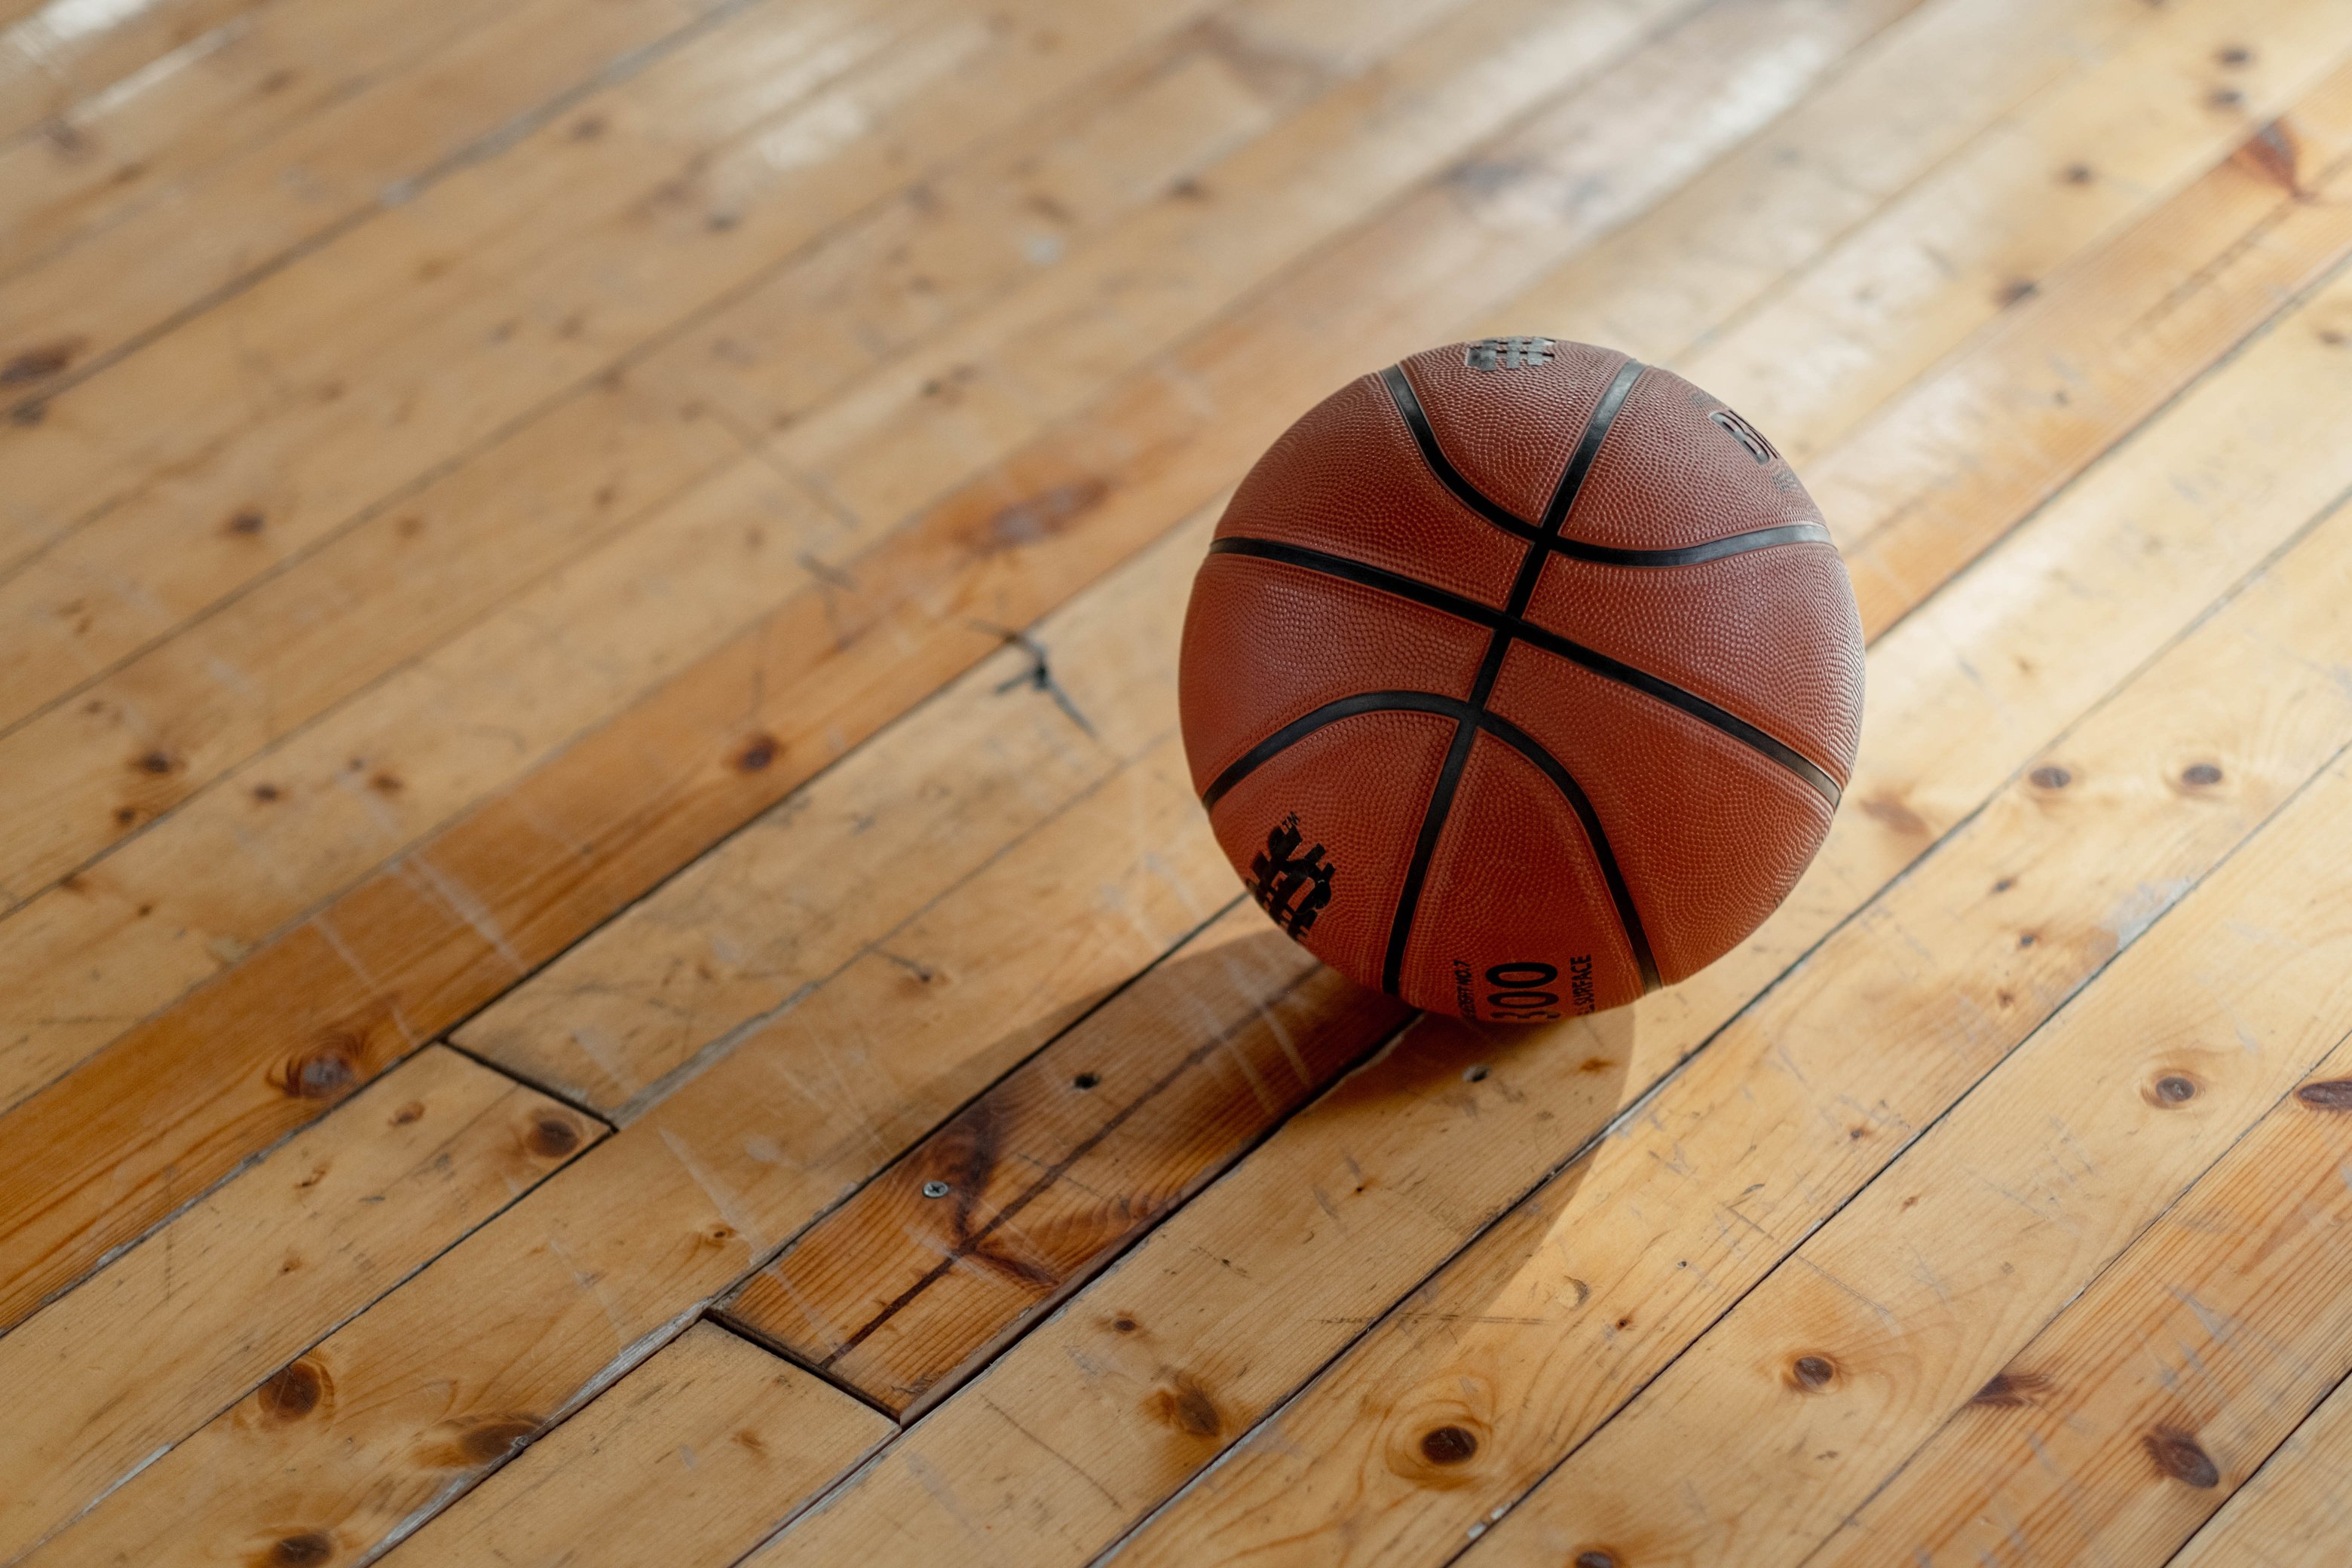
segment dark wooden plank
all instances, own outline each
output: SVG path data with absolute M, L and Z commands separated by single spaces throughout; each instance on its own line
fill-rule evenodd
M 802 1237 L 724 1304 L 724 1320 L 902 1415 L 945 1394 L 961 1374 L 1037 1319 L 1412 1016 L 1396 1000 L 1355 987 L 1318 964 L 1244 900 L 1118 995 L 1085 1025 L 1024 1063 Z

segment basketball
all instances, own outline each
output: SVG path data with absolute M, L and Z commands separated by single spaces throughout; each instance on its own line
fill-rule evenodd
M 1519 336 L 1433 349 L 1351 383 L 1305 415 L 1259 459 L 1233 496 L 1193 584 L 1180 659 L 1181 719 L 1192 776 L 1223 849 L 1276 923 L 1335 970 L 1415 1005 L 1477 1020 L 1542 1020 L 1617 1007 L 1698 971 L 1751 933 L 1790 891 L 1825 837 L 1857 746 L 1864 668 L 1853 593 L 1818 509 L 1772 443 L 1721 402 L 1669 372 L 1592 345 Z

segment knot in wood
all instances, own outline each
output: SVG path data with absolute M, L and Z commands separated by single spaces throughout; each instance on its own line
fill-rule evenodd
M 1419 1446 L 1423 1457 L 1433 1464 L 1442 1466 L 1456 1465 L 1466 1461 L 1475 1454 L 1478 1445 L 1475 1436 L 1459 1426 L 1446 1425 L 1432 1429 L 1422 1436 Z
M 535 1120 L 525 1138 L 526 1145 L 531 1152 L 547 1158 L 559 1158 L 568 1154 L 577 1148 L 581 1140 L 579 1130 L 567 1119 L 550 1113 Z
M 2143 1443 L 2161 1474 L 2194 1488 L 2209 1489 L 2218 1485 L 2221 1478 L 2217 1466 L 2192 1435 L 2177 1428 L 2158 1426 L 2147 1434 Z
M 273 1542 L 260 1561 L 270 1568 L 310 1568 L 329 1562 L 334 1554 L 334 1542 L 331 1537 L 320 1531 L 303 1531 L 283 1537 Z
M 302 1418 L 315 1410 L 326 1395 L 327 1379 L 318 1364 L 306 1359 L 297 1359 L 262 1384 L 254 1394 L 259 1410 L 268 1419 L 288 1421 Z
M 1805 1390 L 1819 1390 L 1830 1384 L 1836 1376 L 1836 1365 L 1832 1360 L 1818 1354 L 1806 1354 L 1797 1358 L 1791 1363 L 1790 1372 L 1793 1382 Z

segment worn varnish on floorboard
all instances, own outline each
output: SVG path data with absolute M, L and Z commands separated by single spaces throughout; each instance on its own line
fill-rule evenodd
M 2352 5 L 2336 0 L 536 0 L 503 10 L 293 0 L 0 0 L 0 1382 L 36 1392 L 0 1446 L 0 1563 L 1454 1562 L 2334 1563 L 2352 1549 L 2345 1493 L 2344 932 L 2352 392 Z M 1516 1035 L 1420 1019 L 1317 968 L 1243 901 L 1191 795 L 1174 727 L 1174 645 L 1190 574 L 1224 492 L 1281 426 L 1335 384 L 1426 342 L 1492 330 L 1607 341 L 1723 394 L 1801 462 L 1853 572 L 1872 647 L 1863 758 L 1822 857 L 1776 917 L 1719 965 L 1625 1012 Z

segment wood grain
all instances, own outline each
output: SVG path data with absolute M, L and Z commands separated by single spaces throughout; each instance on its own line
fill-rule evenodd
M 118 363 L 41 401 L 38 419 L 0 445 L 0 479 L 18 508 L 71 531 L 0 584 L 0 623 L 17 628 L 0 668 L 0 710 L 12 719 L 51 700 L 307 546 L 601 374 L 845 216 L 950 151 L 1020 122 L 1034 98 L 1051 99 L 1185 17 L 1185 5 L 1102 5 L 1072 14 L 1045 37 L 1019 24 L 1044 1 L 1022 0 L 1001 27 L 946 0 L 899 0 L 872 15 L 842 0 L 795 17 L 761 49 L 714 28 L 631 79 L 581 100 L 493 161 L 471 166 L 204 311 Z M 114 332 L 58 302 L 26 302 L 45 332 L 110 342 Z M 227 522 L 250 513 L 259 529 L 205 536 L 205 549 L 158 547 L 186 539 L 189 516 Z M 131 293 L 84 275 L 70 300 L 118 310 Z M 765 138 L 792 138 L 795 123 L 818 127 L 807 157 L 768 157 Z
M 2262 800 L 2225 816 L 2168 787 L 2138 792 L 2128 863 L 2050 811 L 2044 786 L 2021 780 L 1967 830 L 1973 854 L 1942 853 L 1902 881 L 1723 1036 L 1637 1121 L 1553 1189 L 1557 1204 L 1611 1173 L 1577 1210 L 1577 1263 L 1528 1239 L 1527 1221 L 1470 1253 L 1455 1277 L 1475 1302 L 1430 1309 L 1465 1338 L 1488 1331 L 1496 1269 L 1520 1279 L 1521 1301 L 1587 1300 L 1573 1370 L 1623 1366 L 1627 1394 L 1780 1257 L 1769 1236 L 1796 1237 L 1849 1193 L 1896 1151 L 1893 1130 L 1924 1121 L 1938 1092 L 1953 1098 L 2262 818 Z M 1018 1505 L 1024 1563 L 1091 1552 L 1131 1524 L 1355 1336 L 1351 1291 L 1392 1301 L 1402 1239 L 1335 1255 L 1295 1170 L 1349 1155 L 1370 1181 L 1429 1193 L 1425 1146 L 1393 1153 L 1395 1172 L 1318 1132 L 1319 1101 L 920 1426 L 903 1443 L 782 1538 L 779 1549 L 855 1554 L 933 1552 Z M 2326 479 L 2289 500 L 2249 445 L 2343 371 L 2317 332 L 2352 300 L 2340 286 L 2156 426 L 2059 511 L 2045 512 L 1937 605 L 1873 650 L 1874 712 L 1919 723 L 1923 749 L 1962 736 L 1979 763 L 1993 762 L 2003 724 L 1946 718 L 1960 693 L 2012 724 L 2044 712 L 2043 738 L 2008 755 L 2022 762 L 2080 709 L 2011 699 L 2068 682 L 2128 644 L 2094 628 L 2101 603 L 2145 623 L 2151 652 L 2189 611 L 2165 608 L 2137 571 L 2162 558 L 2168 574 L 2234 533 L 2253 549 L 2231 570 L 2216 559 L 2172 590 L 2207 600 L 2336 498 Z M 1536 1479 L 1559 1450 L 1533 1436 L 1516 1486 L 1482 1468 L 1432 1483 L 1419 1448 L 1431 1410 L 1406 1399 L 1395 1419 L 1355 1426 L 1363 1405 L 1339 1396 L 1350 1436 L 1328 1462 L 1350 1487 L 1378 1485 L 1380 1526 L 1354 1528 L 1368 1542 L 1402 1531 L 1407 1498 L 1444 1542 Z M 1182 1305 L 1182 1333 L 1127 1351 L 1105 1327 L 1111 1298 L 1130 1277 Z M 1127 1417 L 1179 1373 L 1207 1391 L 1219 1420 L 1183 1447 Z M 1812 1179 L 1774 1186 L 1765 1213 L 1743 1151 L 1786 1144 L 1819 1158 Z M 1635 1008 L 1629 1082 L 1645 1085 L 1691 1048 Z M 2089 638 L 2055 661 L 2006 648 L 1990 628 L 2004 622 L 2021 638 L 2054 625 Z M 1966 1019 L 1942 1052 L 1891 1058 L 1874 1042 L 1922 1032 L 1937 1016 Z M 1285 1238 L 1280 1258 L 1254 1254 L 1231 1276 L 1194 1263 L 1270 1231 Z M 1546 1139 L 1558 1159 L 1606 1121 L 1614 1098 Z M 1071 1463 L 1013 1488 L 1008 1479 L 1034 1442 Z M 1280 1357 L 1267 1348 L 1262 1303 L 1283 1300 Z M 1804 1084 L 1833 1075 L 1844 1090 L 1822 1115 Z M 1500 1137 L 1480 1142 L 1480 1163 L 1528 1157 Z M 1688 1215 L 1679 1247 L 1656 1245 L 1661 1217 Z M 2166 545 L 2148 552 L 2144 529 L 2169 510 Z M 2054 619 L 2031 602 L 2028 583 L 2070 609 Z M 1720 1219 L 1718 1204 L 1739 1204 L 1758 1231 Z M 1863 755 L 1899 764 L 1903 754 L 1866 737 Z M 1467 1171 L 1448 1179 L 1476 1184 L 1519 1173 Z M 1982 683 L 2001 670 L 2021 684 L 1997 697 Z M 2200 479 L 2193 503 L 2173 482 L 2184 471 Z M 2107 683 L 2093 674 L 2077 700 L 2095 702 Z M 1187 1238 L 1192 1224 L 1215 1227 L 1216 1246 Z M 2260 781 L 2274 802 L 2293 778 Z M 1822 867 L 1840 871 L 1834 837 Z
M 2212 170 L 2130 229 L 2046 278 L 1963 364 L 1917 384 L 1874 412 L 1863 432 L 1808 468 L 1808 484 L 1839 534 L 1867 633 L 1890 625 L 1996 535 L 2004 520 L 2022 515 L 2259 325 L 2280 301 L 2314 286 L 2352 249 L 2340 196 L 2352 176 L 2352 68 L 2340 68 Z
M 157 1563 L 257 1553 L 295 1526 L 330 1537 L 353 1558 L 425 1518 L 505 1458 L 511 1444 L 556 1423 L 683 1330 L 703 1307 L 928 1131 L 1215 913 L 1232 895 L 1231 873 L 1200 817 L 1179 760 L 1164 754 L 1118 773 L 885 936 L 833 982 L 737 1037 L 566 1173 L 473 1236 L 314 1350 L 349 1397 L 316 1422 L 266 1429 L 233 1408 L 123 1486 L 60 1540 L 60 1548 L 95 1560 Z M 972 700 L 1034 702 L 1066 720 L 1034 685 L 1003 693 L 974 680 Z M 1100 918 L 1102 889 L 1116 889 L 1116 920 Z M 1025 668 L 1009 653 L 991 676 Z
M 709 1322 L 696 1324 L 380 1562 L 506 1568 L 578 1568 L 582 1564 L 727 1563 L 756 1544 L 765 1531 L 892 1430 L 887 1419 L 801 1370 Z
M 0 1553 L 10 1560 L 58 1529 L 160 1452 L 248 1393 L 265 1421 L 297 1420 L 339 1397 L 334 1384 L 299 1353 L 593 1143 L 604 1130 L 585 1117 L 442 1047 L 432 1048 L 402 1066 L 221 1190 L 187 1209 L 89 1282 L 0 1338 L 0 1384 L 23 1393 L 0 1436 Z
M 2015 1352 L 2351 1028 L 2352 905 L 2338 917 L 2326 874 L 2305 874 L 2316 843 L 2294 806 L 2113 963 L 2093 987 L 2011 1056 L 1553 1472 L 1496 1533 L 1497 1552 L 1607 1550 L 1632 1563 L 1802 1562 L 1947 1418 L 1992 1385 Z M 2103 793 L 2171 792 L 2194 804 L 2253 774 L 2269 798 L 2331 747 L 2352 743 L 2352 703 L 2322 669 L 2352 660 L 2352 514 L 2339 513 L 2061 743 L 2051 764 L 2071 773 L 2069 813 L 2104 816 Z
M 1082 1028 L 1027 1060 L 803 1235 L 722 1305 L 725 1321 L 900 1415 L 947 1394 L 957 1373 L 1019 1333 L 1411 1017 L 1400 1003 L 1344 983 L 1273 928 L 1255 905 L 1243 901 L 1112 999 Z
M 2341 1384 L 2230 1498 L 2171 1562 L 2181 1568 L 2323 1568 L 2337 1556 L 2352 1523 L 2341 1483 L 2347 1443 L 2352 1441 L 2352 1385 Z
M 877 542 L 828 563 L 823 578 L 520 781 L 329 904 L 227 976 L 132 1032 L 45 1094 L 9 1113 L 20 1127 L 74 1126 L 88 1157 L 40 1167 L 39 1237 L 0 1237 L 0 1273 L 46 1289 L 151 1221 L 152 1173 L 175 1163 L 200 1181 L 301 1117 L 265 1086 L 253 1064 L 311 1048 L 323 1032 L 359 1042 L 343 1055 L 362 1075 L 486 1001 L 698 849 L 741 823 L 994 644 L 971 617 L 1018 626 L 1066 596 L 1216 489 L 1248 458 L 1255 432 L 1245 421 L 1209 418 L 1204 388 L 1247 385 L 1265 418 L 1323 391 L 1331 362 L 1356 364 L 1362 343 L 1322 335 L 1312 353 L 1291 354 L 1283 331 L 1302 331 L 1297 300 L 1319 296 L 1325 279 L 1298 277 L 1295 294 L 1270 294 L 1097 410 Z M 154 1079 L 158 1058 L 173 1062 L 173 1113 L 147 1117 L 121 1100 L 128 1086 Z M 240 1045 L 190 1064 L 177 1042 L 190 1030 Z M 112 1187 L 104 1205 L 57 1192 L 103 1169 Z M 1414 295 L 1414 279 L 1403 276 L 1361 307 Z M 258 1005 L 261 1018 L 215 1036 L 219 1021 Z M 110 1107 L 112 1133 L 83 1110 L 87 1100 Z M 1461 305 L 1452 294 L 1419 301 L 1433 313 Z M 300 996 L 305 1011 L 289 1016 L 277 998 Z M 0 1191 L 11 1182 L 0 1150 Z
M 1962 1560 L 1997 1549 L 2020 1560 L 2066 1561 L 2095 1548 L 2121 1560 L 2160 1561 L 2176 1550 L 2352 1368 L 2352 1321 L 2346 1286 L 2352 1279 L 2352 1185 L 2343 1180 L 2341 1105 L 2352 1053 L 2340 1040 L 2352 1010 L 2339 958 L 2323 974 L 2297 973 L 2318 987 L 2277 1007 L 2293 1013 L 2307 1002 L 2319 1016 L 2298 1021 L 2306 1039 L 2325 1029 L 2340 1041 L 2309 1079 L 2283 1098 L 2122 1256 L 2002 1367 L 2002 1387 L 2021 1394 L 1964 1405 L 1815 1561 L 1876 1563 L 1919 1552 Z M 2352 827 L 2352 772 L 2338 764 L 2228 875 L 2245 901 L 2253 924 L 2242 940 L 2288 973 L 2306 933 L 2321 950 L 2344 928 L 2347 888 L 2333 852 Z

